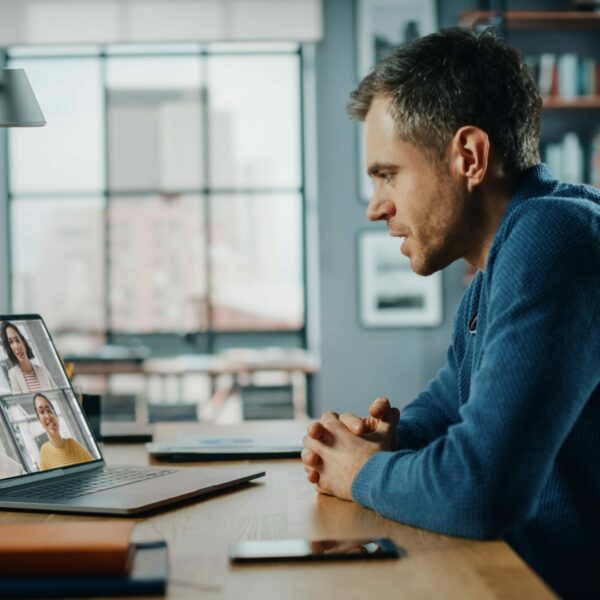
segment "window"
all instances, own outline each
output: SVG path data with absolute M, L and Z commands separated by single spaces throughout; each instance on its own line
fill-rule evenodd
M 276 338 L 279 345 L 303 346 L 305 337 L 304 192 L 302 161 L 301 48 L 296 44 L 222 44 L 120 45 L 100 47 L 12 48 L 8 66 L 25 68 L 49 125 L 40 130 L 12 129 L 9 134 L 9 190 L 11 226 L 13 312 L 41 312 L 65 353 L 95 351 L 103 342 L 162 344 L 181 351 L 181 341 L 193 339 L 196 348 L 224 347 L 219 335 L 248 335 L 258 346 Z

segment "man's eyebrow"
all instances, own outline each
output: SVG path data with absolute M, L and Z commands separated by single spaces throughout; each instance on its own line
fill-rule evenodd
M 370 177 L 374 177 L 378 175 L 381 171 L 386 170 L 397 170 L 397 165 L 390 163 L 385 163 L 375 162 L 368 168 L 367 173 Z

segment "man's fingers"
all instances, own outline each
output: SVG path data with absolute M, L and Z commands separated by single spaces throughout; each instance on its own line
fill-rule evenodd
M 307 473 L 307 480 L 312 484 L 318 484 L 320 476 L 319 473 L 315 470 L 308 470 Z
M 369 412 L 371 416 L 379 421 L 384 421 L 388 422 L 394 426 L 396 425 L 400 417 L 400 412 L 398 408 L 391 406 L 388 399 L 384 397 L 378 397 L 369 407 Z
M 327 448 L 333 445 L 335 440 L 334 436 L 330 430 L 322 426 L 322 430 L 318 439 L 316 439 L 309 433 L 302 438 L 303 446 L 307 449 L 312 451 L 321 456 L 323 452 L 327 450 Z M 337 420 L 335 425 L 342 428 L 347 431 Z
M 355 415 L 351 413 L 344 413 L 339 417 L 339 421 L 345 425 L 350 431 L 356 435 L 362 435 L 368 432 L 364 419 Z
M 377 397 L 374 401 L 369 407 L 369 411 L 370 415 L 376 419 L 381 420 L 387 420 L 389 413 L 391 407 L 389 401 L 386 397 Z
M 330 491 L 318 485 L 316 485 L 316 489 L 318 492 L 319 493 L 323 495 L 332 495 L 334 494 Z
M 317 421 L 310 424 L 307 431 L 309 436 L 316 440 L 320 439 L 324 432 L 324 428 L 321 423 Z
M 308 435 L 315 439 L 321 439 L 325 431 L 325 427 L 321 421 L 325 422 L 335 420 L 336 422 L 339 418 L 338 413 L 334 412 L 325 412 L 321 417 L 320 421 L 316 421 L 310 424 L 308 428 Z
M 301 458 L 303 463 L 308 467 L 314 467 L 318 465 L 321 460 L 318 454 L 306 448 L 301 451 Z

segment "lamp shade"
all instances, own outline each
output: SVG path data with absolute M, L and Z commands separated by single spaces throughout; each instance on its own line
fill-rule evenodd
M 25 73 L 23 69 L 13 69 L 1 68 L 0 73 L 0 127 L 23 127 L 44 126 L 46 122 Z

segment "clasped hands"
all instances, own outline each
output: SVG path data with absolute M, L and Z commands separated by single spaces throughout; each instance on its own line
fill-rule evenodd
M 308 481 L 314 485 L 319 493 L 333 495 L 346 500 L 352 500 L 351 489 L 353 481 L 370 456 L 380 451 L 396 450 L 398 445 L 396 428 L 400 415 L 399 409 L 391 406 L 387 398 L 379 397 L 369 407 L 369 417 L 359 417 L 349 413 L 339 414 L 332 412 L 324 413 L 319 421 L 312 423 L 303 439 L 304 448 L 301 454 Z

